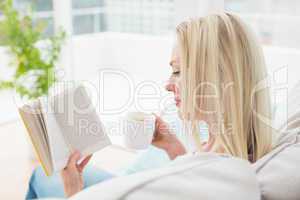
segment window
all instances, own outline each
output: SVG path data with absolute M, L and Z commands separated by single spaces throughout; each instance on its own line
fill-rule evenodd
M 103 22 L 105 18 L 102 13 L 103 13 L 104 4 L 105 0 L 73 0 L 72 2 L 73 28 L 73 34 L 78 34 L 93 33 L 101 31 L 105 31 L 105 26 Z
M 173 31 L 175 26 L 175 0 L 67 0 L 71 2 L 72 7 L 72 11 L 71 15 L 72 17 L 73 35 L 101 32 L 106 31 L 136 33 L 160 35 L 161 34 L 166 34 Z M 36 22 L 41 21 L 48 24 L 44 34 L 46 37 L 54 33 L 53 3 L 54 0 L 15 0 L 14 2 L 15 6 L 18 10 L 26 12 L 30 7 L 33 8 L 34 14 L 34 18 Z
M 174 27 L 174 0 L 87 0 L 72 0 L 73 16 L 73 34 L 92 33 L 102 31 L 127 32 L 133 33 L 156 34 L 162 34 L 170 32 Z
M 53 13 L 53 7 L 52 0 L 15 0 L 14 2 L 14 6 L 19 10 L 25 12 L 26 12 L 31 8 L 33 9 L 34 13 L 33 17 L 35 22 L 46 22 L 44 23 L 48 25 L 47 26 L 44 32 L 45 37 L 46 36 L 49 36 L 53 34 L 54 30 Z
M 104 0 L 73 0 L 72 2 L 72 6 L 74 9 L 89 8 L 101 7 L 103 6 Z
M 27 6 L 32 6 L 34 10 L 39 11 L 37 12 L 46 11 L 53 11 L 52 0 L 15 0 L 15 6 L 20 9 L 26 9 L 29 7 Z
M 73 35 L 81 34 L 94 33 L 106 31 L 136 33 L 160 35 L 169 33 L 174 31 L 175 25 L 175 6 L 177 6 L 175 0 L 66 0 L 71 2 L 72 6 L 72 17 Z M 300 0 L 267 0 L 224 0 L 225 10 L 239 13 L 241 17 L 251 25 L 258 35 L 262 43 L 266 45 L 273 45 L 283 47 L 296 48 L 300 48 L 300 19 Z M 53 0 L 14 0 L 15 6 L 20 10 L 26 10 L 31 5 L 36 12 L 34 16 L 36 21 L 44 21 L 49 24 L 44 33 L 47 36 L 53 34 Z M 187 11 L 193 8 L 192 3 L 199 6 L 203 5 L 204 1 L 198 5 L 195 0 L 186 5 Z
M 262 43 L 268 45 L 273 45 L 283 47 L 296 48 L 300 48 L 300 9 L 300 0 L 288 0 L 290 1 L 282 0 L 225 0 L 225 9 L 229 11 L 240 13 L 241 17 L 245 19 L 254 29 L 257 33 Z

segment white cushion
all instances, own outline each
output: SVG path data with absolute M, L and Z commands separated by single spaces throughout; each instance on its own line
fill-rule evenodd
M 256 171 L 257 176 L 256 176 L 260 186 L 262 198 L 264 200 L 300 200 L 300 174 L 299 170 L 300 164 L 300 139 L 299 130 L 295 129 L 283 133 L 279 140 L 278 144 L 275 149 L 253 165 Z

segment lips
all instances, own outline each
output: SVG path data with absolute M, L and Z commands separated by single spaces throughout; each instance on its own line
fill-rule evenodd
M 175 92 L 174 93 L 174 100 L 175 102 L 177 107 L 179 107 L 181 103 L 181 99 L 179 93 Z
M 174 99 L 177 107 L 180 106 L 181 100 L 176 98 Z

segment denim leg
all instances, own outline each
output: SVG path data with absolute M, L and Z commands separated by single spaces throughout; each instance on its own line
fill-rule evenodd
M 32 173 L 32 175 L 29 182 L 27 193 L 25 199 L 27 200 L 32 199 L 36 199 L 37 197 L 37 193 L 36 195 L 35 191 L 33 187 L 33 183 L 35 178 L 35 172 L 37 169 Z
M 115 177 L 115 175 L 104 170 L 102 170 L 98 168 L 90 166 L 86 166 L 85 170 L 83 171 L 84 183 L 84 188 L 86 188 L 88 187 L 96 184 L 110 179 L 114 177 Z
M 30 199 L 43 198 L 56 197 L 60 198 L 64 198 L 64 192 L 63 183 L 61 177 L 59 173 L 57 173 L 49 177 L 47 177 L 41 167 L 37 167 L 34 171 L 31 177 L 28 190 L 26 197 L 26 200 Z M 90 186 L 106 180 L 110 179 L 115 176 L 110 173 L 100 169 L 90 166 L 86 166 L 85 170 L 83 171 L 84 183 L 84 188 L 86 188 Z

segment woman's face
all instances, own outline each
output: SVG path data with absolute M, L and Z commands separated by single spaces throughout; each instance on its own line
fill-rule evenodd
M 172 70 L 172 72 L 168 81 L 166 85 L 166 90 L 174 93 L 174 99 L 177 107 L 179 107 L 181 103 L 181 101 L 179 89 L 180 68 L 179 61 L 179 55 L 177 47 L 174 47 L 172 53 L 170 62 L 170 66 Z

